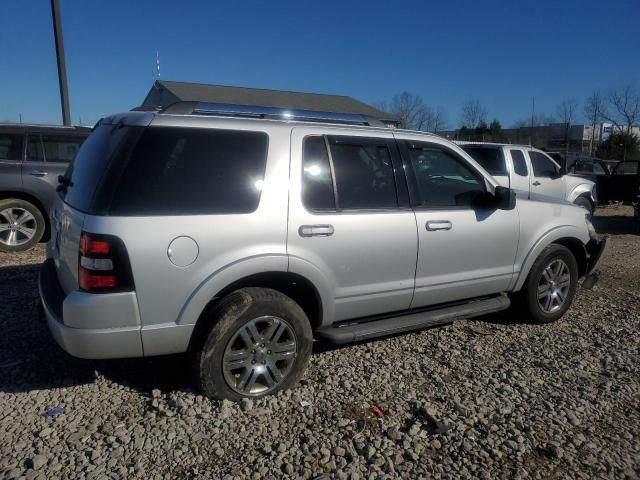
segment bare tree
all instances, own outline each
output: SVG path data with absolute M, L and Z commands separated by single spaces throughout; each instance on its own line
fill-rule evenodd
M 463 104 L 461 114 L 461 126 L 465 126 L 469 128 L 475 128 L 481 121 L 486 123 L 486 120 L 488 112 L 486 108 L 482 105 L 478 99 L 471 97 Z
M 442 106 L 438 106 L 432 113 L 431 121 L 429 127 L 427 131 L 435 133 L 448 129 L 448 124 L 446 112 Z
M 600 122 L 604 115 L 606 115 L 605 108 L 605 98 L 601 91 L 596 90 L 585 100 L 584 110 L 584 114 L 586 118 L 591 126 L 591 134 L 589 150 L 590 156 L 593 152 L 593 143 L 594 145 L 596 127 Z
M 604 114 L 603 117 L 611 122 L 619 128 L 626 127 L 626 133 L 631 133 L 631 127 L 640 120 L 640 94 L 634 83 L 630 83 L 621 87 L 612 89 L 609 93 L 607 97 L 608 102 L 611 108 L 611 112 Z
M 571 98 L 563 101 L 556 106 L 556 110 L 558 119 L 563 123 L 567 124 L 571 124 L 576 118 L 579 104 L 578 100 Z
M 410 92 L 403 92 L 394 96 L 386 107 L 386 102 L 381 105 L 388 108 L 389 113 L 393 113 L 398 119 L 402 128 L 407 128 L 413 130 L 427 130 L 432 123 L 434 114 L 433 110 L 417 95 Z
M 565 126 L 565 158 L 567 158 L 569 149 L 569 135 L 571 123 L 576 119 L 579 104 L 578 100 L 571 98 L 573 99 L 566 99 L 556 106 L 557 115 L 559 119 Z

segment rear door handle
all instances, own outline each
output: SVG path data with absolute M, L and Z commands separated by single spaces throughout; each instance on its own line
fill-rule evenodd
M 36 177 L 43 177 L 49 174 L 46 172 L 38 170 L 34 170 L 30 172 L 29 171 L 29 175 Z
M 304 225 L 299 227 L 299 235 L 303 237 L 322 236 L 329 236 L 333 235 L 334 231 L 334 227 L 331 225 Z
M 445 220 L 435 220 L 431 221 L 427 221 L 426 224 L 426 228 L 428 231 L 447 230 L 451 230 L 452 226 L 452 222 Z
M 536 181 L 531 184 L 534 186 L 539 186 L 542 184 L 538 181 Z

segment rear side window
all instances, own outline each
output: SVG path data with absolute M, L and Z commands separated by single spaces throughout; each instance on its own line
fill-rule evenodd
M 327 151 L 326 147 L 325 138 L 320 136 L 314 136 L 305 138 L 303 149 L 303 177 L 302 192 L 303 202 L 306 207 L 312 210 L 335 210 L 336 206 L 333 185 L 333 180 Z
M 75 157 L 79 149 L 83 139 L 79 137 L 69 136 L 64 136 L 42 135 L 42 142 L 45 154 L 45 160 L 48 162 L 63 162 L 67 163 L 72 161 Z
M 616 167 L 612 175 L 637 175 L 639 170 L 639 162 L 620 162 Z
M 251 213 L 257 209 L 260 198 L 267 160 L 268 138 L 267 133 L 257 132 L 171 127 L 148 127 L 144 131 L 136 145 L 125 157 L 110 167 L 110 174 L 101 190 L 113 191 L 113 197 L 110 202 L 109 213 L 113 215 L 177 215 Z M 114 181 L 113 189 L 107 185 Z
M 0 134 L 0 160 L 22 160 L 23 135 L 19 134 Z
M 398 204 L 391 155 L 386 142 L 367 139 L 338 137 L 329 137 L 331 153 L 336 182 L 338 207 L 342 209 L 377 209 L 396 208 Z
M 40 136 L 39 134 L 29 134 L 28 136 L 26 154 L 26 161 L 44 161 L 44 157 L 42 147 Z
M 504 158 L 502 154 L 501 149 L 497 148 L 488 147 L 462 146 L 463 149 L 486 170 L 489 174 L 494 175 L 507 176 L 508 174 Z
M 536 177 L 545 177 L 552 178 L 558 175 L 558 170 L 554 162 L 544 155 L 538 152 L 530 151 L 529 154 L 532 166 L 533 172 Z
M 520 150 L 510 150 L 510 152 L 514 167 L 514 171 L 517 175 L 524 176 L 528 176 L 528 170 L 525 158 L 523 152 Z

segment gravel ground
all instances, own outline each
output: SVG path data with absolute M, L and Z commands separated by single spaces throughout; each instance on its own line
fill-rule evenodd
M 630 207 L 601 208 L 595 221 L 599 231 L 612 233 L 612 244 L 601 281 L 592 291 L 580 291 L 572 310 L 558 323 L 545 326 L 529 326 L 506 314 L 342 348 L 318 345 L 301 386 L 267 399 L 237 403 L 210 401 L 189 388 L 182 356 L 120 361 L 84 361 L 70 357 L 56 346 L 43 323 L 36 321 L 36 278 L 43 251 L 0 256 L 0 330 L 0 476 L 7 478 L 375 478 L 640 478 L 640 351 L 637 332 L 640 322 L 640 238 L 632 225 Z

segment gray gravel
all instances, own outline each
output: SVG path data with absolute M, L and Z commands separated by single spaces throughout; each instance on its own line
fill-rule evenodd
M 598 211 L 597 228 L 614 232 L 610 257 L 604 267 L 605 277 L 593 291 L 580 291 L 573 309 L 558 323 L 546 326 L 525 325 L 506 313 L 450 326 L 337 349 L 318 345 L 301 387 L 270 398 L 236 404 L 209 400 L 190 389 L 184 373 L 184 357 L 94 362 L 74 359 L 57 348 L 44 325 L 36 320 L 36 277 L 43 250 L 0 257 L 0 331 L 0 476 L 7 478 L 355 478 L 638 478 L 640 474 L 640 351 L 637 333 L 640 325 L 640 239 L 631 225 L 628 206 Z

